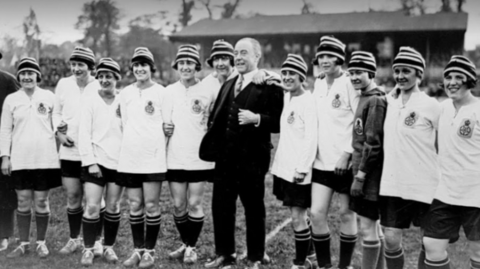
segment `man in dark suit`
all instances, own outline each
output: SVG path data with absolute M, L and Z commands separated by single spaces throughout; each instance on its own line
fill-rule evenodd
M 14 211 L 17 207 L 17 197 L 11 177 L 0 174 L 0 247 L 0 251 L 6 250 L 8 246 L 8 238 L 13 236 L 14 226 Z M 7 95 L 16 91 L 20 86 L 15 77 L 10 74 L 0 70 L 0 108 L 3 108 L 3 103 Z M 0 59 L 3 57 L 0 51 Z M 1 115 L 1 109 L 0 111 L 0 117 Z
M 259 268 L 265 254 L 265 219 L 266 215 L 264 201 L 265 189 L 264 185 L 265 175 L 269 168 L 271 144 L 270 133 L 279 133 L 279 121 L 283 106 L 283 90 L 276 85 L 257 85 L 251 82 L 253 77 L 258 71 L 257 67 L 261 54 L 261 47 L 257 40 L 250 38 L 244 38 L 237 42 L 234 51 L 234 59 L 239 75 L 225 82 L 221 89 L 209 119 L 209 130 L 203 139 L 200 151 L 200 156 L 203 160 L 216 162 L 212 205 L 216 251 L 217 258 L 206 264 L 206 268 L 227 268 L 235 263 L 235 231 L 236 201 L 239 196 L 245 210 L 248 259 L 251 263 L 249 268 Z

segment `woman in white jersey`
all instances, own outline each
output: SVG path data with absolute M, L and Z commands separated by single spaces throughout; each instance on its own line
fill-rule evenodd
M 84 183 L 86 206 L 82 223 L 85 249 L 80 263 L 85 266 L 92 265 L 94 256 L 93 249 L 101 217 L 100 213 L 102 196 L 105 191 L 106 208 L 104 216 L 104 251 L 103 255 L 108 262 L 116 262 L 118 258 L 113 249 L 120 221 L 120 200 L 123 188 L 116 184 L 118 160 L 122 136 L 120 111 L 119 102 L 116 96 L 116 84 L 120 77 L 120 66 L 110 58 L 102 58 L 96 69 L 96 77 L 102 87 L 98 92 L 90 95 L 82 110 L 82 115 L 79 133 L 79 149 L 82 161 L 82 179 Z
M 425 269 L 446 269 L 450 268 L 447 250 L 449 243 L 456 241 L 459 237 L 460 228 L 462 227 L 469 244 L 470 256 L 470 269 L 480 269 L 480 201 L 479 197 L 480 189 L 480 101 L 471 92 L 477 83 L 477 73 L 475 65 L 466 57 L 455 54 L 445 68 L 443 84 L 449 99 L 441 103 L 441 113 L 439 123 L 438 141 L 441 178 L 435 193 L 433 202 L 425 219 L 424 243 L 426 252 Z
M 421 54 L 411 47 L 401 47 L 393 63 L 393 75 L 397 84 L 395 91 L 387 96 L 388 106 L 384 126 L 384 161 L 380 187 L 381 203 L 381 224 L 384 228 L 385 238 L 385 256 L 388 269 L 404 268 L 404 253 L 402 245 L 402 237 L 403 229 L 408 229 L 412 225 L 423 228 L 423 220 L 431 202 L 440 177 L 435 142 L 440 110 L 440 105 L 437 100 L 420 91 L 419 87 L 425 67 L 425 62 Z M 419 257 L 419 261 L 423 261 L 425 252 L 422 250 Z M 423 263 L 419 262 L 420 269 Z
M 26 57 L 22 59 L 19 64 L 17 74 L 17 79 L 20 83 L 21 87 L 18 91 L 7 96 L 3 106 L 0 131 L 0 149 L 2 160 L 2 175 L 11 175 L 14 182 L 18 200 L 17 217 L 17 223 L 20 245 L 7 255 L 8 259 L 23 256 L 29 250 L 30 238 L 30 228 L 32 215 L 31 211 L 34 206 L 37 232 L 37 241 L 36 252 L 39 257 L 44 258 L 50 255 L 45 240 L 50 214 L 49 199 L 48 195 L 51 188 L 61 186 L 61 175 L 58 156 L 56 151 L 55 132 L 52 126 L 52 112 L 55 98 L 52 92 L 38 87 L 37 83 L 41 81 L 41 75 L 39 66 L 35 59 Z
M 127 267 L 139 265 L 140 268 L 148 268 L 154 266 L 155 247 L 161 224 L 161 213 L 159 203 L 162 183 L 165 179 L 166 169 L 166 141 L 163 129 L 163 105 L 165 93 L 165 88 L 152 80 L 152 75 L 156 70 L 152 53 L 146 47 L 140 47 L 135 49 L 131 62 L 132 70 L 137 81 L 123 89 L 119 96 L 123 133 L 118 166 L 119 178 L 118 184 L 125 187 L 129 203 L 129 209 L 130 213 L 129 220 L 132 232 L 134 251 L 130 257 L 122 263 Z
M 307 223 L 307 210 L 311 204 L 311 174 L 317 146 L 317 119 L 315 103 L 311 93 L 305 90 L 302 84 L 305 82 L 308 67 L 301 56 L 294 54 L 289 54 L 281 69 L 283 87 L 286 91 L 284 99 L 284 106 L 280 121 L 280 138 L 272 168 L 272 173 L 274 177 L 273 194 L 289 208 L 291 212 L 295 241 L 296 255 L 291 269 L 303 269 L 313 267 L 307 258 L 311 242 L 311 236 L 310 229 Z
M 199 159 L 199 149 L 201 141 L 207 130 L 207 125 L 210 109 L 214 102 L 217 94 L 215 88 L 207 87 L 194 76 L 201 68 L 198 49 L 193 45 L 182 45 L 178 50 L 175 61 L 172 66 L 178 73 L 181 80 L 167 87 L 167 98 L 165 104 L 165 116 L 168 120 L 165 131 L 169 138 L 167 149 L 167 177 L 174 204 L 174 220 L 182 241 L 181 247 L 168 255 L 173 258 L 183 258 L 184 263 L 193 263 L 197 261 L 196 244 L 202 228 L 204 220 L 203 202 L 204 186 L 206 181 L 212 181 L 214 164 Z
M 350 167 L 351 156 L 353 151 L 352 144 L 352 131 L 355 112 L 357 108 L 360 93 L 354 89 L 346 73 L 341 68 L 345 60 L 345 45 L 339 40 L 333 37 L 323 36 L 320 41 L 314 62 L 325 76 L 315 80 L 313 95 L 317 103 L 318 131 L 318 150 L 312 173 L 312 203 L 311 208 L 313 239 L 319 267 L 331 268 L 332 264 L 330 252 L 330 230 L 328 226 L 328 214 L 334 191 L 339 194 L 340 234 L 340 251 L 338 268 L 343 269 L 349 267 L 357 239 L 357 231 L 356 214 L 349 209 L 349 201 L 350 187 L 353 179 Z
M 76 47 L 72 53 L 70 60 L 70 67 L 72 75 L 68 77 L 60 79 L 55 90 L 55 105 L 53 113 L 53 126 L 58 129 L 56 133 L 58 139 L 61 144 L 59 153 L 60 157 L 62 173 L 62 181 L 67 197 L 67 213 L 70 232 L 70 238 L 66 245 L 60 250 L 60 254 L 71 254 L 81 247 L 81 238 L 79 238 L 81 227 L 83 212 L 82 202 L 83 194 L 83 187 L 81 181 L 81 160 L 78 148 L 78 136 L 80 121 L 82 107 L 89 94 L 96 93 L 100 87 L 99 83 L 91 74 L 95 67 L 95 58 L 93 53 L 89 48 Z M 100 242 L 101 228 L 100 224 L 97 239 L 95 246 L 95 254 L 100 255 L 103 253 L 102 246 Z

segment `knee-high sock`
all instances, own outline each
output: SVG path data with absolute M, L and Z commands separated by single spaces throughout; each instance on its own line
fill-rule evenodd
M 24 212 L 20 211 L 17 210 L 17 223 L 18 231 L 21 243 L 22 242 L 29 242 L 31 221 L 32 215 L 30 210 Z
M 83 224 L 83 230 L 84 244 L 86 249 L 91 248 L 94 246 L 98 229 L 99 221 L 100 223 L 100 219 L 99 217 L 95 218 L 91 218 L 83 217 L 82 226 Z
M 318 235 L 316 234 L 312 234 L 313 241 L 315 246 L 315 250 L 317 257 L 317 262 L 319 267 L 330 268 L 332 264 L 331 260 L 330 247 L 330 240 L 331 238 L 330 233 L 326 233 L 328 234 L 324 234 Z
M 480 261 L 475 261 L 471 259 L 470 261 L 471 267 L 471 269 L 480 269 Z
M 385 269 L 386 267 L 385 257 L 384 253 L 385 249 L 385 240 L 384 236 L 380 236 L 380 244 L 381 246 L 376 269 Z
M 386 250 L 385 251 L 385 256 L 387 267 L 389 269 L 403 269 L 404 263 L 404 254 L 402 246 L 401 248 L 392 251 Z
M 36 219 L 37 237 L 37 241 L 44 241 L 48 227 L 48 223 L 50 218 L 50 212 L 42 213 L 36 212 Z
M 0 217 L 1 215 L 0 224 L 0 239 L 3 238 L 7 238 L 12 237 L 14 232 L 14 228 L 15 210 L 13 209 L 0 209 Z
M 140 215 L 135 216 L 130 214 L 129 219 L 132 233 L 134 248 L 137 249 L 143 249 L 145 245 L 145 237 L 144 233 L 145 229 L 145 216 L 143 213 Z
M 116 235 L 117 237 L 120 222 L 121 216 L 120 212 L 116 213 L 110 213 L 107 211 L 104 216 L 104 245 L 107 246 L 113 246 L 116 240 Z
M 200 234 L 204 223 L 204 216 L 202 216 L 197 218 L 189 215 L 188 218 L 188 227 L 189 231 L 188 235 L 187 246 L 194 247 L 195 247 Z
M 340 236 L 340 254 L 339 263 L 338 267 L 341 269 L 342 268 L 346 268 L 350 265 L 353 253 L 357 240 L 357 235 L 348 235 L 341 233 Z
M 294 261 L 292 262 L 296 265 L 303 266 L 307 257 L 311 242 L 311 233 L 309 228 L 307 228 L 307 229 L 299 231 L 294 231 L 295 239 L 296 257 Z
M 307 256 L 315 255 L 315 251 L 314 247 L 313 236 L 311 240 L 310 239 L 310 244 Z M 310 231 L 310 234 L 314 233 L 312 231 L 312 227 L 310 218 L 307 218 L 307 224 Z
M 146 226 L 145 245 L 145 249 L 150 250 L 155 248 L 156 243 L 160 229 L 161 221 L 161 215 L 155 216 L 148 216 L 147 214 L 146 222 Z
M 439 261 L 431 261 L 427 259 L 425 259 L 425 268 L 428 269 L 450 269 L 450 261 L 448 257 L 446 259 Z
M 74 239 L 78 237 L 80 233 L 82 221 L 83 211 L 83 207 L 79 207 L 74 209 L 67 208 L 67 213 L 70 231 L 70 238 Z
M 100 240 L 102 236 L 104 222 L 104 218 L 106 209 L 105 207 L 102 207 L 100 211 L 100 217 L 99 222 L 97 226 L 96 240 Z
M 188 234 L 188 213 L 183 214 L 185 215 L 179 216 L 174 216 L 174 221 L 181 238 L 182 241 L 186 246 L 188 238 L 187 232 Z
M 380 254 L 381 246 L 380 241 L 374 240 L 376 241 L 363 240 L 362 246 L 363 250 L 362 264 L 362 268 L 377 268 L 377 266 L 378 258 Z

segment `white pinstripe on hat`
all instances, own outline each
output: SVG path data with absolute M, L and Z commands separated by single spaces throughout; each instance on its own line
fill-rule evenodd
M 404 46 L 405 47 L 400 47 L 399 53 L 397 55 L 394 60 L 392 67 L 392 69 L 394 69 L 398 66 L 405 66 L 413 68 L 419 71 L 423 74 L 425 67 L 425 61 L 422 55 L 412 47 L 408 47 Z
M 82 62 L 88 65 L 89 66 L 94 67 L 95 63 L 95 57 L 93 51 L 88 48 L 81 47 L 77 46 L 78 47 L 75 47 L 71 55 L 70 60 L 71 61 L 77 61 Z
M 40 68 L 37 62 L 34 58 L 28 57 L 26 57 L 21 59 L 18 65 L 17 70 L 16 77 L 17 75 L 17 80 L 19 80 L 19 74 L 22 72 L 29 71 L 33 72 L 37 74 L 37 82 L 40 82 L 41 80 L 42 75 L 41 74 Z
M 216 56 L 223 55 L 232 57 L 233 60 L 234 56 L 234 50 L 233 46 L 229 43 L 223 40 L 218 40 L 214 42 L 211 50 L 211 54 L 209 58 L 206 62 L 211 67 L 213 67 L 213 58 Z
M 117 80 L 120 80 L 121 78 L 120 72 L 121 74 L 121 72 L 119 64 L 117 62 L 110 58 L 101 58 L 96 70 L 96 78 L 98 78 L 99 73 L 102 72 L 112 72 Z
M 183 59 L 191 60 L 192 61 L 196 63 L 196 71 L 197 71 L 201 70 L 201 66 L 199 53 L 197 47 L 191 44 L 187 44 L 185 45 L 181 45 L 177 53 L 175 61 L 172 64 L 172 66 L 176 71 L 178 67 L 178 62 Z
M 473 62 L 468 59 L 467 57 L 460 55 L 455 55 L 453 56 L 452 56 L 449 62 L 445 68 L 443 74 L 444 78 L 446 76 L 448 72 L 456 71 L 462 73 L 468 77 L 476 81 L 476 67 Z
M 298 74 L 303 79 L 301 80 L 305 82 L 308 69 L 308 67 L 304 60 L 300 55 L 294 54 L 288 54 L 287 58 L 284 63 L 283 63 L 281 68 L 281 72 L 286 71 L 292 71 Z
M 362 70 L 367 72 L 376 73 L 376 62 L 375 58 L 372 53 L 364 51 L 354 51 L 351 56 L 351 58 L 348 65 L 348 70 Z
M 320 44 L 317 48 L 315 57 L 314 62 L 316 62 L 321 55 L 328 55 L 333 56 L 339 58 L 342 62 L 342 64 L 345 60 L 345 51 L 346 45 L 343 43 L 338 39 L 332 36 L 322 36 L 320 40 Z

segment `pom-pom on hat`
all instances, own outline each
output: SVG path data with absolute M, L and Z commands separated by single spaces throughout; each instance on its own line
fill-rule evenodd
M 19 80 L 19 75 L 20 73 L 25 71 L 29 71 L 33 72 L 37 74 L 37 83 L 41 81 L 41 73 L 40 68 L 37 62 L 34 58 L 28 57 L 24 57 L 26 58 L 22 58 L 19 63 L 17 68 L 17 72 L 16 74 L 18 82 Z
M 303 82 L 304 80 L 305 82 L 308 69 L 308 67 L 304 60 L 300 55 L 294 54 L 288 54 L 287 58 L 283 64 L 282 63 L 281 71 L 292 71 L 298 74 L 302 79 Z
M 88 48 L 80 47 L 76 46 L 78 47 L 75 47 L 70 57 L 70 61 L 77 61 L 82 62 L 86 64 L 87 64 L 92 70 L 95 65 L 95 57 L 93 51 Z
M 214 56 L 219 56 L 221 55 L 228 56 L 232 57 L 233 60 L 234 56 L 234 50 L 233 46 L 229 43 L 223 40 L 218 40 L 213 43 L 213 44 L 210 57 L 206 61 L 209 66 L 213 68 L 213 60 Z
M 459 55 L 453 55 L 444 70 L 443 74 L 444 78 L 446 76 L 448 72 L 454 71 L 462 73 L 468 77 L 476 81 L 476 67 L 472 61 L 471 61 L 466 57 Z
M 421 54 L 413 48 L 403 46 L 405 47 L 400 47 L 399 53 L 397 55 L 394 60 L 392 67 L 392 69 L 394 69 L 398 66 L 405 66 L 413 68 L 419 71 L 423 74 L 425 67 L 425 61 Z
M 180 46 L 176 56 L 175 60 L 172 64 L 172 66 L 176 71 L 178 67 L 178 62 L 181 60 L 190 60 L 196 63 L 196 71 L 200 71 L 201 70 L 201 66 L 199 53 L 197 47 L 191 44 L 185 44 L 187 45 L 182 45 Z
M 348 70 L 360 70 L 373 73 L 376 73 L 376 62 L 375 58 L 372 53 L 364 51 L 354 51 L 351 56 L 351 58 L 348 65 Z
M 121 78 L 120 72 L 121 74 L 121 72 L 119 64 L 117 62 L 110 58 L 101 58 L 96 70 L 96 78 L 98 78 L 99 73 L 102 72 L 112 72 L 116 79 L 116 80 L 120 80 Z
M 320 44 L 317 48 L 315 58 L 312 62 L 317 63 L 318 58 L 323 55 L 328 55 L 336 57 L 341 60 L 342 64 L 345 60 L 345 51 L 346 45 L 344 44 L 338 39 L 332 36 L 322 36 L 320 40 Z

